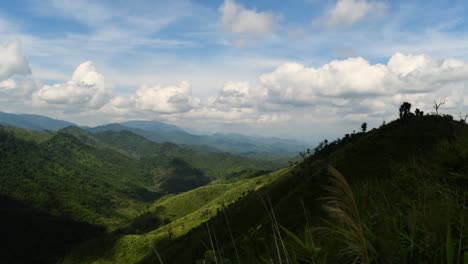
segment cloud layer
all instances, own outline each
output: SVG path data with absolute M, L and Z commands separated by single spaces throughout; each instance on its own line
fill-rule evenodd
M 287 122 L 294 118 L 299 120 L 302 111 L 309 111 L 309 115 L 316 115 L 317 121 L 327 117 L 337 120 L 343 119 L 353 121 L 369 118 L 380 119 L 391 118 L 395 112 L 394 108 L 404 101 L 411 101 L 427 112 L 431 109 L 432 100 L 440 98 L 447 98 L 446 108 L 454 110 L 468 110 L 468 65 L 465 61 L 450 59 L 435 59 L 426 55 L 406 55 L 397 53 L 390 57 L 386 64 L 372 63 L 361 57 L 335 60 L 317 67 L 309 67 L 297 62 L 284 63 L 272 71 L 258 76 L 258 80 L 252 84 L 248 81 L 228 82 L 218 90 L 217 95 L 206 98 L 193 97 L 191 85 L 184 81 L 176 85 L 143 85 L 132 94 L 124 95 L 115 93 L 102 74 L 98 72 L 91 61 L 80 64 L 67 82 L 43 85 L 40 80 L 17 79 L 7 79 L 0 82 L 0 92 L 4 98 L 12 97 L 30 100 L 38 107 L 54 109 L 67 113 L 78 113 L 82 115 L 100 115 L 115 118 L 162 118 L 176 122 L 187 121 L 194 123 L 263 123 L 268 124 Z
M 234 0 L 225 0 L 219 9 L 222 15 L 222 23 L 226 32 L 237 34 L 246 35 L 257 38 L 264 37 L 273 31 L 277 23 L 275 15 L 270 12 L 258 12 L 255 10 L 247 9 L 241 5 L 237 4 Z
M 288 63 L 281 65 L 275 70 L 260 77 L 261 85 L 265 89 L 268 98 L 271 102 L 296 106 L 315 105 L 322 102 L 335 105 L 342 105 L 351 99 L 390 97 L 397 95 L 406 95 L 425 94 L 456 86 L 460 89 L 464 89 L 464 85 L 468 82 L 468 64 L 459 60 L 447 59 L 439 60 L 423 55 L 414 56 L 397 53 L 390 58 L 387 64 L 373 64 L 361 57 L 333 61 L 316 68 L 297 63 Z

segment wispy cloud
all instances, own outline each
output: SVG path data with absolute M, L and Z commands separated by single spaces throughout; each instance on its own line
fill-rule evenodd
M 338 0 L 335 5 L 328 10 L 326 12 L 322 17 L 315 21 L 315 23 L 323 25 L 327 27 L 345 26 L 349 26 L 354 24 L 362 20 L 370 15 L 376 16 L 377 15 L 382 15 L 388 7 L 386 3 L 382 1 L 372 0 Z

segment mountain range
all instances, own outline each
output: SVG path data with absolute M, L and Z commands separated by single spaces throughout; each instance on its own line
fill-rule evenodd
M 92 132 L 106 131 L 110 130 L 115 131 L 122 131 L 127 130 L 158 143 L 170 142 L 176 144 L 188 145 L 197 148 L 204 148 L 216 152 L 230 152 L 250 157 L 268 159 L 279 159 L 283 158 L 283 162 L 287 159 L 295 156 L 306 148 L 306 143 L 293 140 L 253 136 L 249 136 L 231 133 L 229 134 L 215 133 L 211 135 L 198 135 L 192 134 L 177 126 L 157 121 L 141 120 L 135 120 L 119 123 L 114 123 L 102 125 L 95 127 L 81 127 Z M 70 126 L 79 126 L 73 123 L 37 115 L 21 115 L 5 113 L 0 112 L 0 124 L 35 130 L 46 130 L 55 131 Z

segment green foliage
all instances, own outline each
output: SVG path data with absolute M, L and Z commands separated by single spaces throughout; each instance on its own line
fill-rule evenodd
M 180 194 L 163 197 L 153 205 L 141 216 L 137 218 L 137 222 L 145 220 L 141 218 L 152 219 L 161 219 L 162 224 L 155 225 L 146 232 L 136 231 L 136 226 L 130 226 L 118 232 L 118 238 L 111 243 L 107 242 L 113 235 L 82 245 L 66 258 L 66 263 L 80 263 L 94 261 L 101 263 L 135 263 L 141 261 L 146 261 L 150 263 L 158 262 L 158 254 L 165 260 L 174 259 L 165 252 L 171 248 L 181 259 L 194 257 L 193 253 L 199 250 L 205 252 L 202 245 L 197 242 L 197 246 L 176 243 L 188 235 L 197 241 L 198 234 L 206 240 L 206 245 L 210 244 L 205 223 L 212 218 L 224 218 L 222 210 L 236 204 L 239 200 L 244 199 L 255 191 L 263 188 L 278 181 L 288 170 L 282 170 L 271 174 L 250 179 L 241 180 L 233 183 L 211 184 Z M 170 242 L 167 229 L 170 224 L 172 235 Z M 210 225 L 212 231 L 219 225 Z M 152 248 L 156 248 L 159 253 L 155 254 Z M 238 223 L 232 222 L 233 228 Z M 96 249 L 89 254 L 91 248 Z M 173 244 L 177 248 L 172 248 Z
M 28 140 L 2 130 L 0 153 L 9 153 L 0 164 L 0 192 L 53 212 L 56 208 L 92 223 L 119 223 L 114 232 L 88 241 L 77 247 L 64 259 L 65 263 L 191 263 L 208 263 L 215 261 L 226 263 L 386 263 L 461 263 L 467 261 L 468 218 L 465 212 L 468 183 L 468 126 L 444 116 L 429 115 L 411 115 L 409 110 L 405 117 L 365 133 L 358 133 L 335 142 L 324 142 L 315 155 L 304 155 L 304 160 L 296 166 L 257 177 L 254 170 L 264 168 L 264 164 L 227 154 L 198 152 L 171 144 L 156 144 L 127 132 L 104 132 L 93 135 L 74 130 L 60 132 L 45 140 Z M 172 193 L 205 184 L 207 179 L 215 182 L 181 193 Z M 165 195 L 159 199 L 151 194 Z M 329 171 L 329 164 L 337 169 Z M 234 175 L 227 182 L 226 175 Z
M 201 153 L 169 144 L 157 144 L 128 132 L 117 132 L 95 135 L 76 127 L 67 127 L 55 133 L 7 127 L 0 127 L 0 195 L 7 197 L 25 204 L 52 217 L 63 218 L 73 221 L 84 222 L 105 227 L 108 231 L 141 233 L 150 232 L 168 219 L 144 213 L 152 203 L 165 194 L 187 191 L 206 184 L 222 174 L 222 168 L 229 172 L 270 168 L 268 163 L 260 164 L 249 159 L 227 154 Z
M 468 127 L 441 116 L 409 116 L 406 118 L 392 122 L 379 129 L 354 137 L 318 155 L 312 156 L 293 168 L 291 172 L 240 200 L 226 209 L 234 237 L 234 243 L 226 231 L 226 223 L 222 218 L 214 216 L 209 220 L 211 229 L 221 247 L 213 252 L 233 262 L 237 259 L 232 243 L 238 244 L 241 263 L 281 262 L 286 263 L 350 263 L 358 257 L 360 263 L 426 263 L 459 262 L 465 258 L 467 231 L 464 227 L 468 220 L 463 211 L 468 177 Z M 181 263 L 202 257 L 204 252 L 211 250 L 209 246 L 202 250 L 199 245 L 209 245 L 205 231 L 196 228 L 187 234 L 159 249 L 165 259 L 175 259 Z M 327 169 L 328 164 L 336 166 L 342 174 L 330 185 Z M 265 210 L 260 197 L 269 197 L 271 204 Z M 284 227 L 281 236 L 274 230 L 275 222 Z M 191 248 L 191 254 L 180 254 L 181 248 Z M 370 257 L 365 258 L 365 251 Z
M 204 172 L 205 176 L 212 180 L 215 179 L 224 178 L 228 175 L 239 173 L 248 170 L 254 171 L 263 170 L 269 170 L 278 167 L 273 162 L 254 160 L 236 155 L 225 153 L 202 151 L 197 151 L 191 148 L 183 147 L 170 143 L 166 143 L 160 144 L 152 142 L 141 136 L 136 135 L 131 132 L 127 131 L 116 132 L 112 131 L 106 131 L 93 134 L 99 140 L 119 149 L 126 151 L 128 154 L 141 159 L 144 167 L 158 165 L 162 165 L 167 167 L 169 163 L 175 160 L 182 160 L 194 168 Z

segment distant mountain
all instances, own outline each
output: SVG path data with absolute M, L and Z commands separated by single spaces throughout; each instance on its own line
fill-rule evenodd
M 75 126 L 77 125 L 70 122 L 54 119 L 47 117 L 38 115 L 26 114 L 15 114 L 0 112 L 0 125 L 7 125 L 21 128 L 25 128 L 35 130 L 49 130 L 56 131 L 63 128 L 70 126 Z
M 174 125 L 163 123 L 158 121 L 140 120 L 135 120 L 133 121 L 129 121 L 121 123 L 123 125 L 127 127 L 136 128 L 149 131 L 160 132 L 165 132 L 184 131 L 184 130 Z
M 249 136 L 232 133 L 229 134 L 217 133 L 210 135 L 197 135 L 191 134 L 178 127 L 155 121 L 129 121 L 120 124 L 116 123 L 104 125 L 88 129 L 93 132 L 100 132 L 108 130 L 113 131 L 120 131 L 127 130 L 158 143 L 168 142 L 185 145 L 202 147 L 208 149 L 240 154 L 244 156 L 259 158 L 268 158 L 293 156 L 306 148 L 306 143 L 293 140 L 270 137 Z
M 249 136 L 232 133 L 227 134 L 219 133 L 215 133 L 211 135 L 196 135 L 188 132 L 177 126 L 153 120 L 134 120 L 121 123 L 112 123 L 94 127 L 80 127 L 94 133 L 108 131 L 122 131 L 126 130 L 157 143 L 161 143 L 168 142 L 181 145 L 185 145 L 193 149 L 214 152 L 228 152 L 254 158 L 276 160 L 280 159 L 283 164 L 290 158 L 306 148 L 306 143 L 293 140 L 284 139 L 269 137 Z M 76 124 L 69 122 L 38 115 L 22 114 L 13 114 L 0 112 L 0 125 L 29 129 L 38 131 L 42 131 L 46 130 L 55 131 L 71 126 L 78 127 Z

